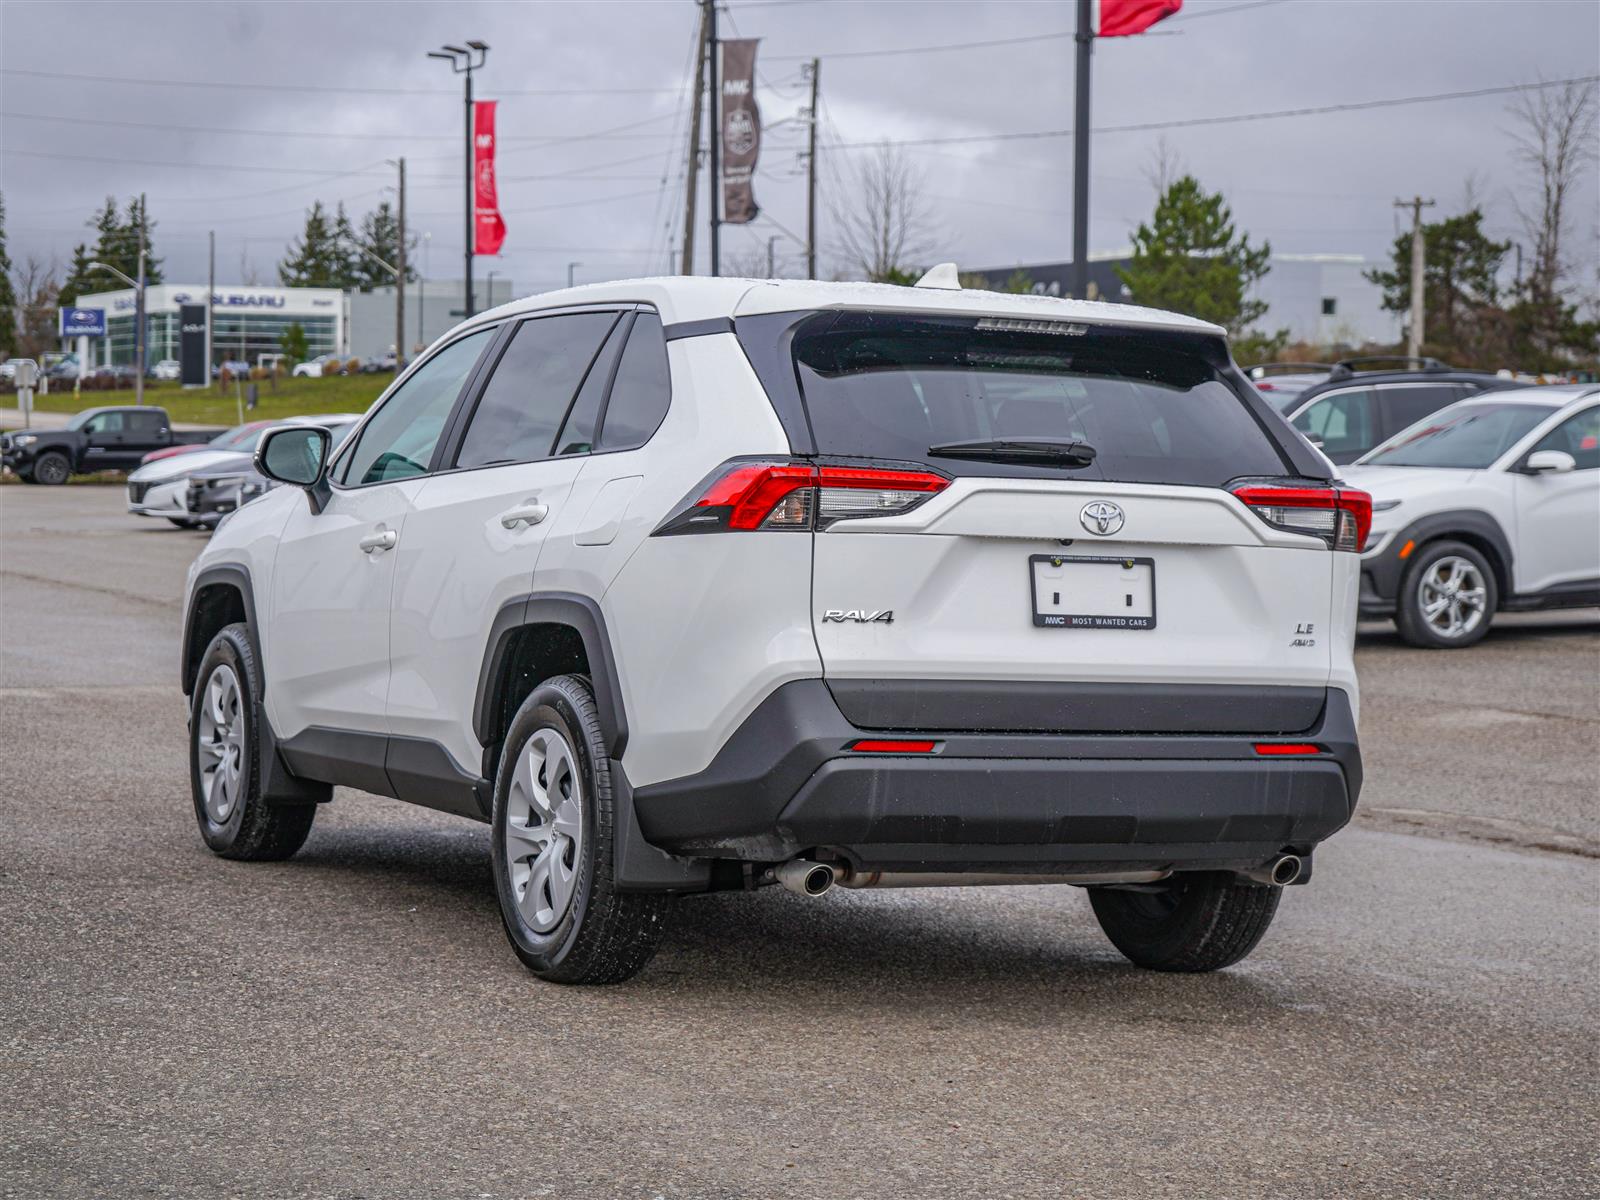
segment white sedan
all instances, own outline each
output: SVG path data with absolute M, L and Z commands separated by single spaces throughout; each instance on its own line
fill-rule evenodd
M 1459 402 L 1407 428 L 1342 472 L 1345 479 L 1373 495 L 1373 523 L 1363 558 L 1360 609 L 1363 616 L 1392 616 L 1404 640 L 1421 647 L 1456 648 L 1473 644 L 1486 634 L 1497 611 L 1600 605 L 1600 386 L 1570 385 L 1501 391 Z

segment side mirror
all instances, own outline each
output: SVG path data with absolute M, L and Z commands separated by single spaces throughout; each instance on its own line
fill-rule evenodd
M 1576 469 L 1575 457 L 1564 451 L 1556 450 L 1543 450 L 1531 453 L 1525 461 L 1524 472 L 1533 475 L 1570 473 Z
M 330 494 L 326 471 L 332 441 L 327 430 L 316 426 L 287 426 L 267 431 L 262 437 L 254 456 L 254 464 L 257 471 L 267 478 L 305 489 L 313 514 L 321 511 Z

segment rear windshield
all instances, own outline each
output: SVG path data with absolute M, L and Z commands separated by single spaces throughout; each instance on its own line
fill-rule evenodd
M 1238 395 L 1191 337 L 1050 322 L 1060 333 L 961 319 L 853 313 L 819 315 L 796 330 L 792 353 L 819 455 L 924 461 L 954 475 L 1027 475 L 1216 487 L 1240 476 L 1283 474 L 1289 465 Z M 953 442 L 1040 438 L 1085 443 L 1096 451 L 1091 466 L 996 463 L 931 455 L 930 448 Z
M 1491 465 L 1554 411 L 1550 406 L 1503 402 L 1476 402 L 1444 410 L 1400 433 L 1392 442 L 1368 455 L 1361 463 L 1374 465 L 1469 469 L 1484 469 Z

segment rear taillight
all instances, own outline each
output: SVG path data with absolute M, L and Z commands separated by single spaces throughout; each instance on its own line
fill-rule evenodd
M 838 520 L 896 515 L 909 511 L 949 485 L 950 479 L 936 472 L 886 468 L 821 465 L 791 459 L 728 462 L 700 486 L 654 531 L 656 535 L 733 531 L 825 529 Z
M 1332 487 L 1257 486 L 1236 487 L 1232 492 L 1265 522 L 1273 527 L 1322 538 L 1334 550 L 1359 552 L 1364 546 L 1371 523 L 1372 504 L 1370 494 L 1358 490 Z

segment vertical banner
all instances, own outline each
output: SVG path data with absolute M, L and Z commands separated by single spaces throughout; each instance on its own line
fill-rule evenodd
M 758 39 L 721 40 L 721 80 L 722 92 L 721 119 L 723 194 L 723 223 L 742 224 L 751 222 L 760 211 L 753 197 L 752 182 L 760 147 L 761 121 L 754 94 L 755 64 Z
M 473 161 L 474 165 L 474 253 L 480 255 L 497 255 L 504 241 L 506 229 L 498 208 L 497 189 L 494 160 L 495 154 L 495 127 L 496 101 L 476 101 L 474 105 Z
M 182 304 L 179 309 L 180 331 L 179 347 L 180 379 L 184 387 L 205 386 L 209 384 L 209 365 L 206 361 L 206 343 L 207 309 L 204 304 Z

